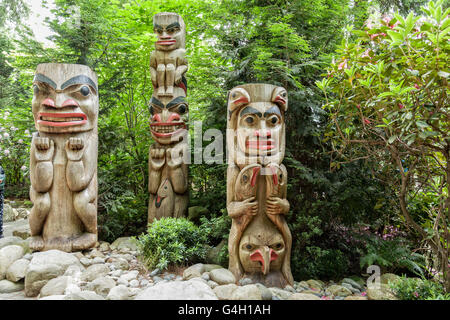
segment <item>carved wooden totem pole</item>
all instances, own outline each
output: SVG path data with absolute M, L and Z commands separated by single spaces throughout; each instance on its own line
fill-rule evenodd
M 188 111 L 188 105 L 186 101 L 187 83 L 184 75 L 188 68 L 187 61 L 185 57 L 185 25 L 183 19 L 175 13 L 159 13 L 154 16 L 154 30 L 157 35 L 156 49 L 152 54 L 150 60 L 150 68 L 154 92 L 150 102 L 150 129 L 155 142 L 150 146 L 149 155 L 149 195 L 148 222 L 164 217 L 181 217 L 185 216 L 188 204 L 188 169 L 185 158 L 188 154 L 187 133 Z
M 289 204 L 286 199 L 287 187 L 287 174 L 285 166 L 281 163 L 284 157 L 285 147 L 285 113 L 287 109 L 287 93 L 284 88 L 266 84 L 247 84 L 233 88 L 229 93 L 228 102 L 227 139 L 228 157 L 227 184 L 227 211 L 232 220 L 228 247 L 229 251 L 229 269 L 238 279 L 246 277 L 269 286 L 284 287 L 288 284 L 293 285 L 293 280 L 290 267 L 290 258 L 292 241 L 291 234 L 284 216 L 289 212 Z
M 30 213 L 29 222 L 32 236 L 30 244 L 30 249 L 40 251 L 54 249 L 68 252 L 86 249 L 95 246 L 97 239 L 97 165 L 98 143 L 97 121 L 98 117 L 98 100 L 97 75 L 88 67 L 83 65 L 47 63 L 38 65 L 33 82 L 34 94 L 32 104 L 32 110 L 37 131 L 32 138 L 30 161 L 30 169 L 31 184 L 30 197 L 34 205 Z

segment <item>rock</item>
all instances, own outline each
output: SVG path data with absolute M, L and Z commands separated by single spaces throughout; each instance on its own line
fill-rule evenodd
M 341 283 L 343 285 L 345 283 L 346 283 L 359 290 L 364 290 L 363 286 L 362 286 L 354 280 L 350 278 L 344 278 Z
M 12 235 L 15 236 L 19 237 L 24 240 L 30 237 L 31 237 L 31 233 L 29 224 L 26 224 L 26 225 L 15 227 L 12 231 Z
M 220 260 L 220 253 L 223 249 L 223 248 L 227 246 L 227 242 L 224 238 L 218 245 L 207 250 L 206 259 L 206 261 L 210 263 L 219 265 L 221 261 Z
M 15 218 L 15 220 L 23 219 L 27 219 L 30 213 L 30 211 L 24 208 L 18 208 L 16 209 L 17 215 Z
M 4 247 L 12 245 L 21 245 L 23 241 L 24 240 L 19 237 L 15 236 L 11 236 L 9 237 L 5 237 L 1 239 L 0 240 L 0 249 L 2 249 Z
M 121 275 L 120 278 L 128 282 L 132 280 L 136 279 L 139 273 L 139 271 L 135 270 L 128 272 Z
M 379 289 L 374 286 L 375 287 L 369 287 L 367 290 L 367 298 L 370 300 L 398 300 L 395 296 L 391 291 L 388 285 L 382 284 L 381 284 Z
M 63 300 L 106 300 L 101 296 L 92 291 L 81 291 L 81 292 L 68 295 L 63 298 Z
M 127 260 L 123 258 L 112 258 L 107 260 L 113 265 L 115 269 L 128 270 L 130 266 Z
M 109 292 L 106 298 L 106 300 L 129 300 L 130 298 L 130 294 L 129 290 L 126 286 L 122 285 L 118 285 L 118 286 L 113 287 Z
M 95 279 L 100 277 L 105 276 L 109 273 L 109 269 L 106 265 L 102 264 L 96 264 L 88 267 L 81 275 L 81 280 L 84 281 L 90 282 L 95 280 Z
M 309 289 L 309 284 L 305 281 L 300 281 L 297 286 L 298 287 L 300 287 L 304 289 Z
M 6 272 L 12 263 L 22 258 L 24 254 L 24 250 L 23 247 L 16 245 L 11 245 L 9 246 L 3 247 L 0 251 L 0 280 L 4 279 L 6 275 Z
M 296 293 L 295 289 L 290 285 L 286 285 L 288 286 L 284 287 L 284 290 L 287 291 L 291 292 L 292 293 Z
M 209 210 L 207 208 L 200 206 L 194 206 L 188 208 L 188 219 L 195 222 L 198 222 L 201 216 L 208 214 Z
M 352 295 L 352 291 L 345 287 L 338 285 L 332 285 L 327 288 L 327 292 L 328 290 L 332 295 L 337 296 L 345 297 L 351 295 Z
M 105 251 L 109 251 L 110 249 L 110 244 L 107 242 L 103 242 L 103 241 L 100 243 L 99 250 L 104 252 Z
M 154 269 L 150 274 L 151 277 L 153 277 L 161 273 L 161 270 L 159 269 Z
M 21 291 L 24 289 L 24 285 L 23 282 L 14 282 L 7 280 L 0 280 L 0 294 L 6 293 L 10 293 L 14 292 Z
M 207 283 L 212 289 L 216 288 L 218 285 L 219 284 L 211 280 L 208 280 Z
M 293 293 L 286 291 L 276 287 L 267 288 L 271 291 L 273 297 L 274 296 L 275 296 L 282 300 L 288 300 L 289 298 Z
M 25 278 L 26 272 L 30 261 L 22 258 L 22 259 L 17 260 L 11 264 L 8 268 L 6 272 L 6 279 L 11 281 L 13 282 L 17 282 L 20 280 Z
M 85 269 L 82 266 L 78 265 L 70 265 L 66 270 L 64 274 L 64 276 L 70 276 L 77 279 L 80 279 L 82 273 Z
M 92 260 L 92 264 L 101 264 L 105 263 L 105 259 L 100 257 L 96 257 Z
M 98 277 L 93 281 L 86 286 L 87 291 L 88 290 L 93 291 L 98 294 L 105 297 L 108 295 L 110 290 L 116 286 L 116 283 L 112 278 L 108 277 Z
M 48 296 L 57 295 L 64 295 L 67 287 L 71 281 L 71 278 L 67 276 L 59 276 L 61 277 L 54 278 L 48 281 L 42 288 L 39 296 L 40 298 Z
M 123 237 L 116 239 L 110 246 L 111 250 L 120 250 L 126 248 L 132 251 L 136 251 L 137 249 L 136 241 L 129 237 Z
M 133 281 L 132 279 L 129 283 L 129 286 L 132 288 L 138 288 L 139 286 L 139 281 L 135 279 Z
M 252 284 L 248 284 L 250 285 L 241 286 L 237 287 L 237 288 L 232 294 L 231 300 L 262 300 L 262 297 L 260 289 L 256 285 Z
M 201 276 L 201 278 L 207 281 L 211 280 L 210 279 L 209 272 L 204 272 Z
M 248 278 L 244 278 L 240 279 L 238 283 L 239 283 L 239 285 L 243 286 L 248 285 L 253 283 L 252 279 Z
M 87 267 L 91 265 L 92 263 L 91 259 L 84 257 L 80 259 L 80 263 L 84 266 Z
M 345 300 L 368 300 L 368 298 L 364 296 L 359 296 L 354 295 L 350 296 L 345 297 L 344 301 Z
M 392 282 L 396 282 L 396 281 L 401 278 L 397 275 L 390 273 L 385 273 L 380 276 L 380 280 L 381 284 L 388 284 Z
M 185 281 L 177 281 L 158 283 L 151 287 L 147 288 L 138 294 L 135 300 L 217 300 L 217 297 L 209 286 L 202 281 L 192 280 Z
M 351 285 L 348 283 L 342 283 L 341 285 L 346 288 L 350 290 L 353 293 L 360 293 L 360 290 L 356 288 L 355 288 Z
M 294 293 L 287 299 L 290 300 L 321 300 L 319 297 L 313 294 L 303 293 Z
M 57 250 L 51 250 L 47 251 L 34 253 L 31 261 L 28 267 L 25 277 L 25 294 L 30 297 L 38 295 L 42 287 L 50 280 L 64 274 L 67 268 L 72 265 L 77 265 L 81 268 L 81 265 L 77 258 L 71 254 Z
M 311 288 L 319 290 L 319 291 L 323 289 L 323 284 L 317 280 L 311 279 L 305 282 L 307 283 L 309 288 Z
M 144 279 L 140 281 L 140 286 L 145 287 L 149 285 L 150 284 L 149 280 L 145 279 Z
M 216 264 L 204 264 L 204 272 L 211 272 L 212 270 L 224 268 L 220 265 Z
M 88 255 L 91 259 L 99 258 L 103 258 L 105 257 L 103 253 L 95 248 L 91 250 Z
M 254 284 L 257 286 L 260 291 L 262 300 L 272 300 L 272 293 L 268 288 L 263 285 L 259 283 Z
M 15 211 L 9 204 L 5 203 L 3 209 L 3 222 L 11 222 L 15 221 L 15 217 L 17 212 L 13 212 Z
M 229 284 L 225 285 L 220 285 L 214 288 L 213 290 L 219 300 L 231 300 L 231 299 L 233 292 L 239 287 L 235 284 Z
M 164 281 L 161 277 L 157 276 L 154 276 L 153 279 L 154 283 L 158 283 L 159 282 Z M 194 277 L 193 279 L 195 279 Z
M 25 259 L 29 261 L 31 261 L 32 257 L 33 257 L 31 253 L 28 253 L 24 255 L 23 259 Z
M 216 282 L 220 285 L 227 284 L 235 283 L 236 281 L 235 277 L 232 272 L 226 269 L 222 268 L 220 269 L 215 269 L 211 271 L 210 272 L 210 279 Z
M 205 272 L 205 268 L 204 264 L 200 263 L 193 265 L 184 270 L 183 275 L 183 280 L 189 280 L 196 277 L 201 277 L 201 275 Z
M 64 292 L 65 295 L 68 295 L 81 292 L 82 290 L 75 283 L 69 282 L 69 283 L 66 288 Z

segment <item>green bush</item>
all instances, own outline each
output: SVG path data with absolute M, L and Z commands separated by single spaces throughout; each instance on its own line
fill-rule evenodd
M 361 256 L 360 263 L 361 269 L 374 264 L 380 266 L 384 272 L 389 272 L 394 273 L 400 270 L 406 270 L 411 272 L 416 275 L 422 276 L 424 275 L 423 268 L 425 261 L 422 255 L 412 252 L 404 239 L 383 240 L 376 237 L 370 237 L 366 239 L 366 252 Z
M 408 278 L 404 276 L 399 279 L 399 280 L 392 283 L 390 285 L 394 293 L 399 299 L 404 300 L 450 300 L 450 294 L 445 294 L 443 286 L 439 283 L 429 280 L 424 280 L 417 278 Z
M 150 268 L 155 268 L 164 269 L 171 265 L 180 265 L 199 262 L 205 258 L 208 247 L 207 242 L 207 234 L 201 229 L 185 218 L 162 218 L 149 225 L 146 234 L 141 234 L 138 239 L 138 248 L 145 264 Z

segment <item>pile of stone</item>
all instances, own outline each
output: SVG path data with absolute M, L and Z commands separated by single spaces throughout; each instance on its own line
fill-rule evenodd
M 244 278 L 237 282 L 233 274 L 222 266 L 213 264 L 195 264 L 177 273 L 163 272 L 158 269 L 148 271 L 138 259 L 138 252 L 135 242 L 129 238 L 120 238 L 111 244 L 101 241 L 96 248 L 82 252 L 68 253 L 56 250 L 31 253 L 28 247 L 28 240 L 13 236 L 0 239 L 0 299 L 80 300 L 214 300 L 340 300 L 395 299 L 386 283 L 396 275 L 383 275 L 381 289 L 367 289 L 362 279 L 344 278 L 339 284 L 331 282 L 326 284 L 322 281 L 313 279 L 306 281 L 294 282 L 294 286 L 288 286 L 282 289 L 274 287 L 268 288 L 261 284 L 252 282 L 250 278 Z

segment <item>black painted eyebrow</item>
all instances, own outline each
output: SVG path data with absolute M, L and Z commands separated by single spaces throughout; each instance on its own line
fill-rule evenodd
M 41 82 L 46 83 L 52 87 L 52 88 L 56 90 L 57 88 L 57 84 L 52 80 L 46 76 L 42 74 L 38 73 L 34 76 L 33 82 Z
M 277 106 L 273 106 L 273 107 L 264 112 L 264 117 L 267 117 L 268 115 L 275 114 L 281 117 L 281 113 L 278 107 Z
M 61 85 L 61 89 L 63 90 L 68 87 L 72 85 L 79 84 L 88 84 L 94 88 L 97 92 L 97 87 L 93 80 L 87 76 L 83 75 L 78 75 L 80 76 L 76 76 L 68 80 Z
M 240 116 L 242 116 L 246 114 L 254 114 L 258 116 L 258 117 L 262 117 L 262 113 L 258 110 L 249 106 L 246 107 L 241 111 Z
M 156 98 L 154 97 L 152 97 L 150 101 L 150 103 L 155 105 L 163 109 L 165 108 L 164 104 Z
M 157 29 L 163 29 L 163 27 L 157 24 L 154 24 L 154 28 Z
M 172 28 L 172 27 L 176 27 L 181 28 L 180 24 L 178 23 L 180 22 L 176 22 L 169 24 L 166 28 L 166 30 Z
M 171 101 L 166 105 L 167 110 L 168 109 L 182 102 L 185 102 L 185 98 L 182 96 L 180 96 Z

